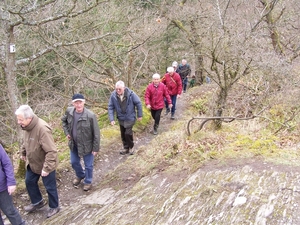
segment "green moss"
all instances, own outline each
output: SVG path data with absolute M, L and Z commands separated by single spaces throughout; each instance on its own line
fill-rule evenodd
M 141 121 L 137 121 L 134 126 L 133 129 L 134 132 L 140 132 L 144 130 L 152 120 L 152 119 L 151 115 L 150 110 L 148 110 L 143 104 L 143 116 Z
M 69 160 L 70 156 L 70 151 L 68 146 L 66 149 L 67 150 L 58 153 L 59 162 L 63 162 L 64 161 Z
M 207 104 L 207 100 L 204 96 L 204 98 L 197 99 L 193 101 L 192 102 L 191 104 L 193 108 L 199 112 L 199 114 L 203 114 L 207 113 L 208 109 Z
M 66 140 L 66 134 L 65 136 L 64 132 L 62 128 L 55 128 L 52 130 L 54 141 L 57 142 L 65 142 Z
M 110 126 L 110 121 L 108 116 L 108 112 L 105 112 L 107 113 L 101 114 L 98 118 L 98 122 L 100 129 L 108 126 L 109 124 Z

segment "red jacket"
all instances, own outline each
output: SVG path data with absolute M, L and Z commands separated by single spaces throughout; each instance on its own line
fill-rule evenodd
M 145 104 L 151 106 L 151 109 L 156 110 L 163 109 L 164 107 L 164 99 L 165 97 L 168 103 L 168 104 L 172 104 L 167 88 L 164 84 L 160 82 L 156 88 L 153 83 L 149 84 L 145 92 Z
M 169 95 L 180 95 L 182 91 L 182 83 L 180 75 L 177 73 L 175 71 L 171 77 L 169 73 L 166 73 L 162 79 L 162 83 L 164 83 L 167 87 Z

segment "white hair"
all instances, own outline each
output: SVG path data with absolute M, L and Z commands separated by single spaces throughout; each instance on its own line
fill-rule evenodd
M 172 67 L 168 67 L 167 70 L 167 72 L 172 73 L 170 72 L 174 72 L 174 68 Z
M 30 106 L 28 105 L 22 105 L 15 111 L 15 115 L 21 115 L 25 118 L 23 119 L 33 118 L 34 114 L 34 113 Z
M 121 81 L 118 81 L 115 85 L 115 87 L 123 87 L 121 88 L 125 87 L 125 83 L 124 82 L 120 80 Z
M 160 79 L 160 75 L 158 73 L 154 73 L 156 74 L 153 74 L 152 78 L 155 79 Z

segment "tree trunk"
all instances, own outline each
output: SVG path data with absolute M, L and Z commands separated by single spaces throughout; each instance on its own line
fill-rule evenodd
M 276 20 L 278 20 L 279 19 L 275 19 L 273 13 L 273 9 L 277 1 L 273 1 L 267 2 L 267 0 L 261 0 L 261 2 L 267 11 L 269 11 L 269 12 L 266 16 L 266 20 L 270 34 L 270 39 L 271 37 L 273 47 L 276 53 L 281 55 L 282 53 L 283 55 L 283 50 L 280 39 L 280 33 L 277 28 L 276 25 Z
M 226 88 L 221 88 L 218 95 L 216 103 L 216 107 L 217 106 L 214 112 L 214 116 L 217 117 L 221 117 L 225 108 L 227 98 L 228 94 L 228 89 Z M 222 121 L 220 120 L 214 120 L 214 128 L 218 130 L 219 129 L 221 129 L 222 125 Z
M 204 68 L 203 61 L 203 56 L 201 54 L 197 54 L 199 55 L 196 55 L 195 66 L 195 76 L 198 81 L 197 84 L 198 82 L 201 86 L 204 82 L 205 78 L 203 74 L 203 66 Z M 195 51 L 197 50 L 196 48 Z
M 17 123 L 16 118 L 14 115 L 14 113 L 19 106 L 19 99 L 18 101 L 19 91 L 17 85 L 16 71 L 15 58 L 15 52 L 16 50 L 14 46 L 15 45 L 15 41 L 14 37 L 13 28 L 12 26 L 7 25 L 6 40 L 7 40 L 5 54 L 5 62 L 6 60 L 4 71 L 5 69 L 5 76 L 7 85 L 7 89 L 10 103 L 13 117 L 13 126 L 16 126 L 16 134 L 19 145 L 19 147 L 22 142 L 22 131 L 20 127 L 16 125 Z M 17 174 L 17 176 L 21 176 L 20 177 L 24 176 L 25 169 L 24 171 L 25 166 L 24 161 L 20 160 L 19 167 Z

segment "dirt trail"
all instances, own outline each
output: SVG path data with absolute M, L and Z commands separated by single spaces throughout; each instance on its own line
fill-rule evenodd
M 82 186 L 76 189 L 72 184 L 72 180 L 74 179 L 74 173 L 72 169 L 68 168 L 57 174 L 57 182 L 61 208 L 71 206 L 76 203 L 79 199 L 89 195 L 97 190 L 96 188 L 108 172 L 112 171 L 115 168 L 121 163 L 125 161 L 129 155 L 124 156 L 119 154 L 119 150 L 122 149 L 121 140 L 111 146 L 105 146 L 101 145 L 101 150 L 95 159 L 93 185 L 94 188 L 90 191 L 86 192 L 83 191 Z M 46 218 L 46 214 L 48 207 L 46 206 L 36 212 L 28 214 L 23 209 L 24 205 L 30 204 L 27 193 L 25 193 L 16 198 L 15 202 L 21 214 L 28 224 L 37 225 L 42 223 Z M 137 150 L 141 146 L 147 145 L 155 136 L 151 133 L 153 126 L 153 121 L 143 133 L 134 133 L 135 147 Z M 177 105 L 175 115 L 175 120 L 180 119 L 183 112 L 189 102 L 189 92 L 180 95 L 182 96 L 177 101 Z M 175 121 L 170 119 L 170 114 L 165 116 L 165 108 L 162 113 L 158 135 L 169 128 L 171 123 Z M 44 198 L 47 199 L 47 196 L 41 186 Z M 140 96 L 142 101 L 144 96 Z M 134 179 L 130 182 L 136 182 Z

